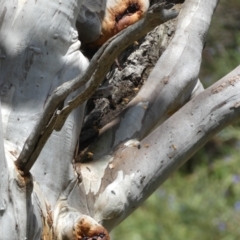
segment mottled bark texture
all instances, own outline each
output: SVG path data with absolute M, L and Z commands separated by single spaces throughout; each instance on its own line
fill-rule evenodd
M 199 0 L 171 1 L 163 5 L 161 1 L 135 0 L 76 0 L 8 1 L 0 0 L 0 95 L 1 99 L 0 132 L 0 239 L 55 239 L 108 240 L 110 231 L 136 209 L 147 197 L 208 140 L 219 131 L 240 117 L 239 91 L 240 87 L 240 71 L 239 67 L 208 89 L 204 90 L 198 77 L 200 67 L 202 50 L 212 15 L 218 1 Z M 143 35 L 158 25 L 174 17 L 181 8 L 178 18 L 156 28 L 143 39 Z M 77 35 L 83 43 L 81 50 L 91 57 L 90 62 L 79 50 L 81 44 Z M 176 3 L 174 12 L 170 2 Z M 81 149 L 81 154 L 77 157 L 77 148 Z M 85 108 L 85 102 L 92 97 Z M 127 51 L 118 56 L 126 47 Z M 92 130 L 92 135 L 86 132 Z

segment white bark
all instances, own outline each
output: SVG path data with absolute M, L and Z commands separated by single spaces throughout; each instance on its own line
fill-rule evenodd
M 42 236 L 51 235 L 51 223 L 46 220 L 49 213 L 60 194 L 65 188 L 69 180 L 75 177 L 71 164 L 81 125 L 83 107 L 73 112 L 67 121 L 61 132 L 53 133 L 32 171 L 33 178 L 40 185 L 40 190 L 35 186 L 33 192 L 33 182 L 30 175 L 22 177 L 18 172 L 13 162 L 18 156 L 27 138 L 36 122 L 41 115 L 44 105 L 54 89 L 60 84 L 73 78 L 87 68 L 88 60 L 78 51 L 80 44 L 75 26 L 76 17 L 82 1 L 7 1 L 1 0 L 0 5 L 0 14 L 1 18 L 0 39 L 1 60 L 0 77 L 2 109 L 3 135 L 5 142 L 5 149 L 8 165 L 6 171 L 6 163 L 4 159 L 4 154 L 1 154 L 1 164 L 3 171 L 10 174 L 3 177 L 3 183 L 1 180 L 1 193 L 4 197 L 0 199 L 3 210 L 0 215 L 1 229 L 1 239 L 38 239 Z M 49 211 L 45 208 L 50 204 Z M 5 189 L 9 190 L 6 195 Z M 5 183 L 8 178 L 8 184 Z
M 160 183 L 182 163 L 181 155 L 178 155 L 176 166 L 172 165 L 166 167 L 167 172 L 157 171 L 159 165 L 160 170 L 163 166 L 163 156 L 171 155 L 168 159 L 175 157 L 174 153 L 178 148 L 178 144 L 173 143 L 169 145 L 171 141 L 173 133 L 160 125 L 165 132 L 158 135 L 158 141 L 155 137 L 155 142 L 162 146 L 160 152 L 153 147 L 148 155 L 148 142 L 151 137 L 143 139 L 146 135 L 154 129 L 158 124 L 163 122 L 169 116 L 169 112 L 179 107 L 191 98 L 192 93 L 196 93 L 196 88 L 201 85 L 198 80 L 198 76 L 201 60 L 201 53 L 204 41 L 204 37 L 208 29 L 212 14 L 216 6 L 217 1 L 209 3 L 208 1 L 186 1 L 186 2 L 179 16 L 177 31 L 173 39 L 168 48 L 158 62 L 150 75 L 148 80 L 139 93 L 120 116 L 106 127 L 97 143 L 90 147 L 86 152 L 82 159 L 85 163 L 79 164 L 77 171 L 82 180 L 82 191 L 86 193 L 88 202 L 91 210 L 90 215 L 110 230 L 121 221 L 148 196 L 148 194 L 152 193 Z M 180 136 L 179 141 L 186 135 L 186 126 L 182 124 L 174 131 Z M 190 145 L 193 151 L 202 146 L 200 142 L 195 149 L 195 145 Z M 202 106 L 202 111 L 208 113 L 208 109 L 203 109 L 207 106 L 204 102 Z M 184 160 L 187 160 L 189 156 L 183 153 Z M 210 126 L 209 132 L 215 133 Z M 203 90 L 200 86 L 198 92 Z M 185 140 L 190 142 L 192 138 Z M 164 146 L 165 141 L 168 147 Z M 147 153 L 148 158 L 144 157 Z M 217 104 L 217 100 L 213 102 Z M 227 126 L 223 124 L 222 127 Z
M 89 151 L 95 153 L 96 158 L 110 151 L 120 143 L 130 138 L 142 139 L 158 125 L 168 118 L 171 114 L 190 99 L 194 90 L 197 86 L 201 60 L 201 56 L 206 34 L 207 33 L 213 12 L 216 6 L 217 1 L 211 1 L 211 4 L 207 1 L 186 1 L 183 8 L 180 13 L 178 19 L 177 29 L 173 39 L 166 50 L 156 64 L 147 81 L 135 98 L 129 103 L 127 107 L 115 120 L 104 127 L 101 131 L 101 136 L 96 144 L 90 147 Z
M 185 162 L 215 134 L 230 124 L 239 119 L 240 115 L 240 66 L 211 87 L 194 98 L 171 117 L 157 128 L 142 141 L 133 140 L 129 140 L 119 145 L 115 151 L 106 155 L 94 162 L 84 163 L 79 166 L 81 175 L 83 180 L 83 187 L 90 198 L 94 198 L 93 211 L 94 219 L 102 223 L 106 228 L 110 230 L 124 219 L 146 199 L 151 194 L 176 170 Z M 104 210 L 101 208 L 104 204 Z
M 80 43 L 77 38 L 78 34 L 74 27 L 76 17 L 79 7 L 79 1 L 52 2 L 46 1 L 40 3 L 34 2 L 26 4 L 20 0 L 14 12 L 14 3 L 8 1 L 1 1 L 1 9 L 6 9 L 5 18 L 1 27 L 1 49 L 5 56 L 1 64 L 1 92 L 4 138 L 7 140 L 6 145 L 11 142 L 11 152 L 16 159 L 26 139 L 31 132 L 34 125 L 40 116 L 45 103 L 52 92 L 58 85 L 73 78 L 87 68 L 88 62 L 85 58 L 78 50 Z M 81 109 L 79 109 L 71 115 L 61 132 L 53 134 L 46 147 L 39 158 L 39 162 L 34 167 L 32 172 L 37 181 L 41 183 L 46 183 L 42 185 L 45 193 L 51 195 L 49 201 L 54 203 L 65 186 L 67 179 L 71 180 L 74 175 L 71 165 L 74 150 L 80 129 L 81 125 Z M 42 176 L 54 174 L 56 178 L 51 180 Z M 40 20 L 41 24 L 32 25 L 28 22 L 36 23 L 36 19 Z M 75 124 L 76 120 L 79 124 Z
M 179 16 L 176 33 L 168 48 L 159 60 L 142 89 L 119 117 L 104 128 L 101 137 L 86 152 L 81 160 L 86 162 L 73 164 L 74 152 L 81 128 L 84 108 L 84 104 L 76 108 L 80 98 L 97 87 L 118 52 L 113 46 L 121 39 L 124 43 L 119 48 L 127 45 L 130 41 L 123 39 L 130 30 L 137 31 L 136 25 L 108 42 L 93 59 L 87 71 L 88 61 L 79 50 L 80 43 L 77 38 L 75 24 L 79 10 L 82 30 L 90 25 L 92 32 L 85 39 L 96 40 L 103 26 L 99 26 L 105 5 L 110 6 L 114 1 L 100 1 L 95 5 L 95 1 L 70 0 L 40 1 L 30 0 L 8 1 L 0 0 L 0 94 L 1 98 L 0 131 L 0 239 L 110 239 L 107 230 L 111 230 L 132 212 L 137 207 L 164 181 L 213 135 L 240 117 L 239 91 L 240 87 L 240 66 L 235 70 L 210 88 L 204 91 L 198 78 L 203 44 L 217 0 L 186 0 Z M 74 109 L 59 132 L 53 132 L 42 150 L 40 141 L 47 141 L 40 137 L 55 128 L 55 121 L 67 108 Z M 17 169 L 14 162 L 19 156 L 25 142 L 25 148 L 17 162 L 24 173 Z M 146 10 L 148 4 L 147 0 L 143 2 Z M 95 16 L 90 19 L 87 11 Z M 138 24 L 146 24 L 144 18 Z M 168 116 L 178 109 L 172 117 Z M 143 34 L 136 32 L 137 37 Z M 37 161 L 31 169 L 39 153 Z M 29 161 L 33 154 L 33 161 Z M 67 103 L 64 108 L 64 99 Z M 161 14 L 169 12 L 164 10 Z M 64 83 L 63 87 L 57 88 Z
M 8 182 L 9 176 L 7 164 L 5 156 L 4 147 L 3 133 L 2 124 L 2 116 L 0 111 L 0 167 L 1 171 L 0 176 L 0 224 L 1 226 L 5 226 L 3 219 L 1 217 L 4 213 L 6 209 L 7 203 L 9 201 L 8 196 L 8 189 L 9 185 Z M 4 236 L 3 235 L 3 233 L 0 229 L 0 237 Z M 1 108 L 1 103 L 0 106 Z

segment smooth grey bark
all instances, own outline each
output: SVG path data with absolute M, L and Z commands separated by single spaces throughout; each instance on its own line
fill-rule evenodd
M 203 89 L 198 78 L 203 44 L 217 1 L 197 0 L 186 0 L 179 16 L 175 36 L 151 73 L 146 83 L 121 115 L 102 130 L 100 141 L 90 147 L 83 158 L 84 163 L 75 163 L 73 158 L 83 119 L 84 104 L 72 111 L 60 131 L 52 133 L 32 169 L 30 164 L 25 173 L 16 168 L 15 163 L 29 134 L 34 130 L 35 137 L 44 134 L 45 128 L 54 127 L 48 120 L 61 112 L 65 96 L 54 106 L 48 105 L 50 96 L 63 83 L 67 86 L 76 80 L 79 84 L 66 101 L 66 108 L 82 94 L 89 94 L 83 91 L 88 85 L 87 81 L 83 84 L 80 78 L 87 69 L 88 61 L 79 50 L 80 43 L 77 39 L 75 24 L 79 11 L 85 7 L 98 16 L 107 2 L 101 1 L 92 9 L 94 1 L 69 0 L 55 1 L 6 1 L 0 0 L 0 48 L 1 52 L 0 87 L 2 122 L 0 126 L 0 167 L 8 173 L 0 175 L 0 222 L 1 226 L 0 233 L 1 239 L 92 239 L 92 237 L 109 240 L 108 233 L 146 199 L 149 195 L 214 134 L 239 118 L 240 67 L 207 90 Z M 98 55 L 102 61 L 106 58 L 116 37 L 108 42 L 103 49 L 106 55 Z M 95 27 L 91 36 L 95 39 L 99 32 L 97 19 Z M 53 111 L 47 115 L 41 116 L 46 105 Z M 90 84 L 96 85 L 94 73 L 90 71 Z M 45 118 L 47 124 L 35 125 L 41 117 Z M 110 62 L 102 62 L 104 71 L 110 66 Z M 124 40 L 127 30 L 118 36 Z M 20 162 L 24 163 L 29 161 L 23 157 Z M 180 108 L 172 117 L 168 116 Z M 90 67 L 94 68 L 94 59 Z M 31 138 L 25 147 L 31 144 Z M 103 70 L 99 76 L 103 77 Z M 67 95 L 72 91 L 68 89 Z M 3 140 L 5 152 L 3 152 Z

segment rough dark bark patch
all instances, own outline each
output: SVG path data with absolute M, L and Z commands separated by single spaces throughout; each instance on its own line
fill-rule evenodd
M 98 130 L 115 118 L 126 106 L 138 92 L 147 79 L 153 67 L 166 48 L 174 33 L 176 20 L 173 20 L 159 26 L 152 31 L 145 37 L 132 45 L 118 57 L 106 77 L 105 80 L 100 88 L 105 90 L 105 97 L 100 97 L 98 92 L 88 101 L 87 106 L 85 119 L 80 138 L 80 145 L 79 149 L 80 151 L 87 147 L 98 135 Z

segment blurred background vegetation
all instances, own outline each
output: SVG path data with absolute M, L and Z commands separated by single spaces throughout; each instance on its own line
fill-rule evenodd
M 137 210 L 114 230 L 113 235 L 113 240 L 184 240 L 188 239 L 215 240 L 234 240 L 240 239 L 240 157 L 239 153 L 240 143 L 240 122 L 225 129 L 215 137 L 177 172 L 169 179 Z M 207 39 L 205 48 L 203 52 L 203 61 L 200 77 L 206 88 L 240 64 L 240 0 L 221 0 L 216 10 Z

